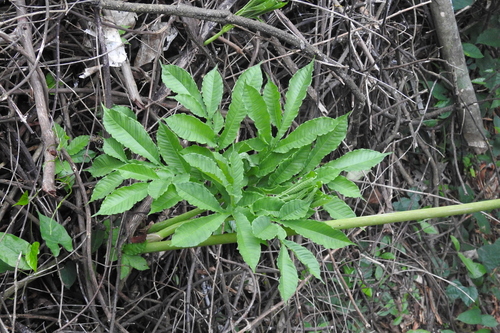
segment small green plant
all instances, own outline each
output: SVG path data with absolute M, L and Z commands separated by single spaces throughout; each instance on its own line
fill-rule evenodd
M 500 155 L 500 130 L 498 129 L 500 125 L 500 117 L 494 112 L 500 105 L 500 59 L 494 50 L 500 46 L 500 42 L 498 38 L 500 31 L 500 15 L 495 14 L 488 21 L 487 27 L 483 22 L 478 22 L 465 30 L 467 41 L 462 44 L 464 53 L 467 59 L 467 64 L 471 74 L 472 81 L 476 86 L 476 92 L 477 98 L 480 104 L 482 115 L 493 120 L 492 131 L 487 133 L 494 156 Z
M 451 240 L 453 244 L 461 263 L 466 268 L 467 276 L 468 286 L 464 286 L 459 280 L 453 280 L 450 285 L 446 288 L 446 294 L 452 300 L 461 300 L 469 309 L 459 314 L 456 319 L 468 325 L 479 325 L 493 328 L 499 325 L 493 316 L 482 313 L 479 307 L 482 299 L 481 294 L 491 298 L 491 294 L 496 298 L 500 297 L 498 282 L 495 272 L 500 266 L 500 259 L 497 257 L 500 249 L 500 239 L 492 244 L 486 244 L 477 249 L 472 248 L 468 244 L 465 251 L 461 248 L 464 247 L 456 237 L 451 236 Z M 490 332 L 490 329 L 480 329 L 476 332 Z
M 23 239 L 12 234 L 0 232 L 0 273 L 11 271 L 18 269 L 23 270 L 34 270 L 36 273 L 38 266 L 38 258 L 40 243 L 36 242 L 30 243 Z M 40 229 L 41 236 L 54 257 L 58 257 L 60 253 L 60 244 L 68 251 L 73 251 L 72 240 L 66 231 L 64 227 L 51 218 L 39 213 Z
M 237 15 L 248 18 L 253 19 L 258 19 L 258 16 L 262 15 L 266 13 L 280 8 L 286 5 L 287 3 L 280 0 L 250 0 L 247 4 L 234 14 Z M 210 38 L 204 42 L 204 45 L 208 45 L 214 41 L 223 34 L 231 30 L 235 26 L 231 24 L 227 24 L 215 35 Z
M 58 124 L 54 122 L 54 131 L 58 140 L 58 145 L 57 150 L 65 149 L 68 154 L 74 163 L 88 163 L 97 155 L 93 150 L 87 149 L 90 141 L 90 136 L 86 135 L 79 136 L 71 140 L 63 128 Z M 56 173 L 58 180 L 62 182 L 67 190 L 70 191 L 74 183 L 74 173 L 68 161 L 57 158 L 55 165 L 56 167 Z
M 162 80 L 176 94 L 174 98 L 190 110 L 193 114 L 175 114 L 159 124 L 155 143 L 129 109 L 124 107 L 104 108 L 103 124 L 112 137 L 104 140 L 104 155 L 97 157 L 89 171 L 96 177 L 103 177 L 95 187 L 91 200 L 105 199 L 96 215 L 118 214 L 128 210 L 137 202 L 149 195 L 153 198 L 150 213 L 162 211 L 185 199 L 194 208 L 186 214 L 154 225 L 149 231 L 148 242 L 159 241 L 172 235 L 171 244 L 178 247 L 193 247 L 201 244 L 212 235 L 228 231 L 236 231 L 239 252 L 254 271 L 260 259 L 261 246 L 274 239 L 282 246 L 276 263 L 281 273 L 279 289 L 283 298 L 287 299 L 294 293 L 298 280 L 297 270 L 290 257 L 289 250 L 305 265 L 314 276 L 321 279 L 319 265 L 314 255 L 304 247 L 286 238 L 292 231 L 328 248 L 338 248 L 352 244 L 344 234 L 310 217 L 319 210 L 325 210 L 333 219 L 355 217 L 351 209 L 334 192 L 359 197 L 358 186 L 340 174 L 345 171 L 368 170 L 388 155 L 364 149 L 351 152 L 335 160 L 322 164 L 323 158 L 337 148 L 346 135 L 348 114 L 336 119 L 325 117 L 309 120 L 291 131 L 292 124 L 297 115 L 311 80 L 313 65 L 312 61 L 291 78 L 282 112 L 278 88 L 270 80 L 263 87 L 263 77 L 259 66 L 252 67 L 242 74 L 235 85 L 226 118 L 218 109 L 223 93 L 222 78 L 215 68 L 204 77 L 201 93 L 189 74 L 181 68 L 170 65 L 163 66 Z M 238 142 L 241 122 L 248 116 L 253 122 L 258 136 Z M 135 180 L 132 184 L 119 187 L 127 179 Z M 185 146 L 180 145 L 180 139 L 189 143 Z M 132 154 L 139 154 L 143 158 L 132 158 Z

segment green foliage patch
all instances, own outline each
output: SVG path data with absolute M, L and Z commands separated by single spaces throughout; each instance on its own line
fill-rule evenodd
M 227 114 L 223 115 L 219 108 L 223 95 L 222 78 L 215 68 L 204 76 L 201 92 L 191 76 L 182 68 L 164 64 L 162 78 L 166 86 L 176 94 L 173 98 L 190 110 L 191 114 L 178 113 L 167 118 L 159 123 L 155 138 L 151 137 L 128 109 L 122 107 L 104 108 L 103 124 L 112 137 L 104 140 L 104 154 L 97 157 L 89 171 L 94 177 L 103 177 L 96 185 L 92 200 L 104 198 L 97 215 L 117 214 L 129 210 L 135 204 L 149 195 L 153 199 L 150 214 L 170 208 L 180 201 L 187 201 L 197 213 L 181 220 L 162 222 L 152 227 L 148 236 L 149 242 L 161 240 L 172 235 L 171 245 L 178 247 L 195 247 L 221 231 L 221 227 L 232 220 L 236 229 L 238 248 L 244 260 L 255 271 L 261 255 L 261 245 L 277 239 L 281 247 L 277 263 L 281 273 L 279 290 L 284 299 L 291 297 L 295 291 L 298 280 L 297 270 L 290 256 L 290 250 L 316 277 L 320 278 L 320 270 L 314 254 L 301 245 L 285 239 L 290 232 L 300 234 L 328 248 L 339 248 L 352 244 L 343 233 L 312 217 L 315 212 L 324 210 L 334 218 L 354 217 L 354 213 L 335 193 L 353 197 L 360 197 L 356 184 L 339 174 L 345 171 L 369 170 L 387 155 L 362 148 L 322 165 L 322 160 L 337 148 L 346 135 L 348 114 L 338 118 L 319 117 L 292 128 L 312 79 L 313 61 L 292 76 L 282 107 L 277 87 L 271 82 L 264 83 L 260 66 L 254 66 L 243 73 L 235 84 Z M 257 132 L 255 137 L 240 141 L 238 137 L 243 121 L 251 122 Z M 131 185 L 120 186 L 127 178 L 135 181 Z M 143 158 L 132 158 L 132 154 L 138 154 Z

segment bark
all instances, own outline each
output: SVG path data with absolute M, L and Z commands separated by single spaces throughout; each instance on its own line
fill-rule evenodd
M 28 19 L 27 7 L 24 0 L 13 1 L 17 9 L 18 31 L 23 50 L 25 55 L 28 59 L 29 74 L 29 80 L 33 93 L 37 115 L 40 127 L 42 142 L 44 146 L 44 160 L 42 182 L 42 190 L 51 195 L 56 195 L 55 178 L 55 161 L 57 157 L 55 134 L 52 129 L 52 122 L 49 115 L 48 104 L 48 89 L 46 85 L 44 76 L 39 67 L 38 62 L 33 45 L 32 26 Z
M 485 130 L 483 125 L 480 111 L 474 89 L 471 82 L 466 64 L 456 21 L 452 6 L 451 1 L 447 0 L 433 0 L 430 6 L 435 27 L 441 48 L 442 56 L 448 65 L 448 76 L 450 81 L 453 85 L 454 93 L 459 115 L 461 129 L 463 137 L 470 149 L 479 154 L 485 152 L 488 146 L 484 136 Z

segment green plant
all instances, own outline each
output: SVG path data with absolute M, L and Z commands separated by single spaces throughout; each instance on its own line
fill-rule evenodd
M 348 114 L 336 119 L 323 117 L 307 121 L 290 132 L 311 80 L 313 65 L 312 61 L 291 78 L 282 113 L 278 88 L 269 80 L 264 86 L 260 66 L 255 66 L 243 73 L 236 83 L 227 115 L 223 117 L 219 107 L 222 97 L 222 79 L 215 68 L 204 77 L 201 93 L 191 76 L 180 68 L 169 65 L 163 66 L 162 78 L 167 87 L 177 94 L 174 98 L 190 110 L 193 115 L 175 114 L 159 124 L 155 143 L 128 108 L 122 107 L 104 108 L 103 124 L 112 137 L 104 140 L 104 155 L 97 157 L 89 171 L 96 177 L 103 177 L 95 187 L 91 200 L 105 199 L 96 215 L 117 214 L 130 209 L 135 203 L 149 195 L 153 198 L 150 214 L 172 207 L 183 199 L 193 206 L 193 210 L 182 216 L 159 223 L 149 229 L 148 242 L 158 241 L 172 235 L 172 245 L 179 247 L 191 247 L 199 245 L 212 235 L 226 231 L 236 231 L 238 248 L 245 261 L 255 270 L 260 258 L 261 245 L 276 238 L 281 246 L 277 264 L 281 272 L 279 292 L 286 300 L 294 293 L 298 279 L 297 272 L 289 254 L 291 250 L 316 278 L 321 278 L 319 267 L 314 255 L 304 247 L 285 238 L 293 231 L 329 248 L 337 248 L 352 244 L 343 233 L 311 218 L 316 211 L 322 208 L 333 218 L 355 217 L 354 213 L 333 191 L 352 196 L 360 196 L 356 185 L 341 175 L 343 171 L 367 170 L 382 160 L 386 154 L 368 150 L 357 150 L 322 165 L 323 158 L 337 148 L 346 135 Z M 257 130 L 257 137 L 241 141 L 237 140 L 241 123 L 248 115 Z M 133 179 L 134 183 L 119 187 L 126 179 Z M 180 139 L 190 142 L 187 147 L 180 146 Z M 132 153 L 140 155 L 145 159 L 132 158 Z
M 12 234 L 0 232 L 0 273 L 16 269 L 37 271 L 38 263 L 38 258 L 40 243 L 36 242 L 30 243 Z M 60 253 L 59 245 L 62 245 L 68 251 L 73 251 L 72 240 L 66 231 L 64 227 L 51 218 L 39 213 L 40 231 L 42 238 L 54 257 L 58 257 Z
M 485 133 L 489 137 L 492 150 L 494 156 L 500 155 L 500 137 L 498 128 L 500 123 L 500 117 L 493 111 L 500 106 L 500 59 L 494 50 L 500 46 L 500 42 L 498 38 L 500 31 L 500 15 L 494 13 L 488 21 L 486 26 L 484 22 L 478 22 L 468 27 L 465 33 L 467 41 L 462 44 L 464 53 L 467 58 L 467 64 L 471 74 L 472 81 L 476 86 L 476 93 L 477 97 L 480 102 L 481 111 L 484 116 L 493 120 L 491 133 Z
M 459 240 L 455 237 L 451 236 L 451 240 L 454 246 L 461 264 L 466 268 L 468 286 L 464 286 L 459 280 L 453 280 L 450 285 L 446 288 L 446 294 L 452 300 L 461 300 L 469 309 L 459 314 L 456 319 L 464 323 L 471 325 L 480 325 L 488 327 L 495 327 L 499 325 L 493 316 L 482 314 L 478 306 L 481 305 L 482 300 L 488 297 L 494 297 L 498 299 L 500 295 L 499 288 L 499 282 L 495 272 L 500 266 L 500 261 L 498 255 L 500 248 L 500 240 L 496 240 L 494 244 L 487 244 L 476 249 L 467 244 L 461 244 Z M 475 332 L 488 332 L 491 330 L 485 329 L 481 329 Z
M 480 325 L 493 328 L 499 325 L 495 318 L 490 315 L 486 315 L 482 314 L 480 308 L 475 307 L 462 313 L 457 317 L 457 319 L 467 324 L 472 325 Z
M 74 163 L 88 163 L 97 155 L 93 150 L 87 149 L 90 141 L 90 136 L 86 135 L 79 136 L 71 140 L 63 128 L 58 124 L 54 122 L 54 131 L 58 140 L 58 145 L 57 150 L 60 151 L 64 148 Z M 69 162 L 68 161 L 57 158 L 55 164 L 57 179 L 62 182 L 67 190 L 70 191 L 74 183 L 74 173 Z
M 131 209 L 133 205 L 148 196 L 152 198 L 150 214 L 169 208 L 184 200 L 192 206 L 191 211 L 151 226 L 145 243 L 127 245 L 127 251 L 136 254 L 215 244 L 236 243 L 243 258 L 254 271 L 260 259 L 261 247 L 271 241 L 281 247 L 277 264 L 281 274 L 279 288 L 282 298 L 287 299 L 294 293 L 298 280 L 298 274 L 289 251 L 317 278 L 321 278 L 318 262 L 310 251 L 285 237 L 298 234 L 328 248 L 338 248 L 352 244 L 338 229 L 444 216 L 500 207 L 500 201 L 477 203 L 455 207 L 442 207 L 368 217 L 356 218 L 352 210 L 335 193 L 355 197 L 360 196 L 357 186 L 340 173 L 367 170 L 382 160 L 388 154 L 362 149 L 350 152 L 337 159 L 322 164 L 323 158 L 335 150 L 346 135 L 348 114 L 335 119 L 325 117 L 309 120 L 291 131 L 292 124 L 297 115 L 311 80 L 313 63 L 309 63 L 291 78 L 282 110 L 278 88 L 269 80 L 264 86 L 260 67 L 256 66 L 245 71 L 236 82 L 227 114 L 223 116 L 219 108 L 223 93 L 222 78 L 215 68 L 204 76 L 201 93 L 191 76 L 181 68 L 170 65 L 163 66 L 162 81 L 176 94 L 173 98 L 190 110 L 192 114 L 176 114 L 159 123 L 155 141 L 151 138 L 130 109 L 118 105 L 110 109 L 104 108 L 103 124 L 112 137 L 104 139 L 103 155 L 98 156 L 89 170 L 94 177 L 104 177 L 96 184 L 91 201 L 104 199 L 97 215 L 117 214 Z M 242 141 L 238 140 L 241 123 L 249 117 L 258 135 Z M 323 222 L 312 219 L 313 213 L 325 211 L 335 220 Z M 162 240 L 171 236 L 171 240 Z
M 278 9 L 286 5 L 287 3 L 280 0 L 249 0 L 247 4 L 234 14 L 237 15 L 248 18 L 253 19 L 257 19 L 259 16 L 271 11 Z M 231 24 L 227 24 L 216 34 L 204 42 L 204 45 L 207 45 L 214 41 L 223 34 L 231 30 L 235 26 Z

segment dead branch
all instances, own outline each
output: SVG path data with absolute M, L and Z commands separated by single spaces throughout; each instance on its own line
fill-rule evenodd
M 29 79 L 33 92 L 36 110 L 40 126 L 42 141 L 44 145 L 44 162 L 42 184 L 42 190 L 51 195 L 55 195 L 56 191 L 55 182 L 55 161 L 57 154 L 55 136 L 52 130 L 51 120 L 49 116 L 48 103 L 47 88 L 44 77 L 37 65 L 37 60 L 33 46 L 33 39 L 31 25 L 27 17 L 26 4 L 24 0 L 15 1 L 17 12 L 19 37 L 28 59 L 28 64 L 31 74 Z

